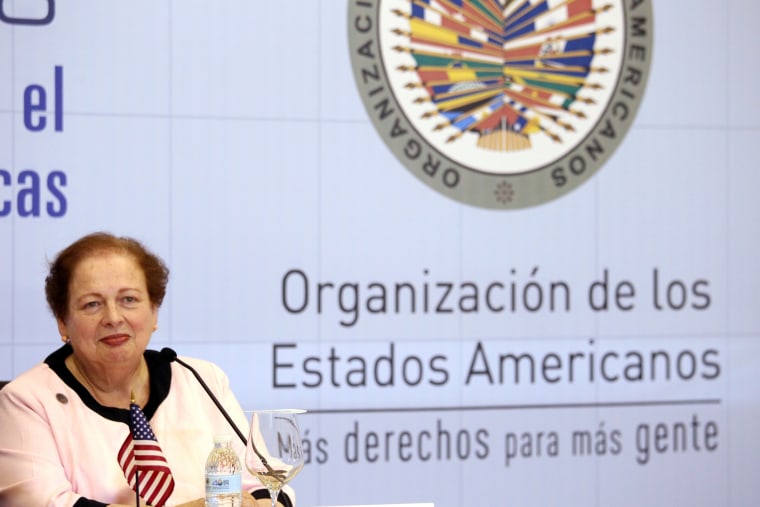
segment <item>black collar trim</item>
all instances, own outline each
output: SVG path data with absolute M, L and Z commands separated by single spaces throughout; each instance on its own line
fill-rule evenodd
M 85 387 L 77 380 L 65 364 L 65 359 L 74 352 L 70 344 L 65 344 L 47 357 L 44 362 L 70 387 L 75 391 L 86 406 L 105 418 L 129 424 L 129 410 L 105 406 L 98 403 Z M 152 418 L 160 405 L 168 395 L 171 382 L 171 370 L 170 363 L 163 359 L 158 351 L 146 350 L 144 354 L 149 373 L 150 391 L 149 401 L 142 409 L 148 420 Z

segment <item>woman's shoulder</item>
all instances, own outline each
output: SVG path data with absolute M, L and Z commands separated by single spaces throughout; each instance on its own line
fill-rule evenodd
M 46 363 L 39 363 L 12 379 L 0 392 L 0 404 L 9 401 L 17 403 L 21 403 L 27 406 L 34 406 L 37 399 L 42 406 L 51 393 L 62 393 L 68 388 L 65 384 Z
M 50 383 L 58 383 L 62 384 L 61 380 L 46 363 L 38 363 L 9 381 L 2 391 L 27 392 L 38 390 L 49 390 Z
M 228 377 L 221 367 L 212 361 L 190 356 L 178 356 L 171 362 L 172 382 L 188 383 L 192 385 L 199 385 L 199 381 L 194 374 L 196 374 L 210 387 L 215 391 L 222 389 L 226 389 L 229 383 Z

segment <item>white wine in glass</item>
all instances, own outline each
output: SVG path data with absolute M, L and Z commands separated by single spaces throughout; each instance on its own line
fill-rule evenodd
M 305 411 L 293 409 L 281 409 L 279 410 L 262 410 L 252 412 L 250 430 L 245 456 L 245 463 L 248 470 L 259 478 L 261 482 L 269 491 L 272 503 L 272 507 L 276 507 L 277 498 L 281 489 L 304 467 L 304 459 L 300 431 L 296 416 Z

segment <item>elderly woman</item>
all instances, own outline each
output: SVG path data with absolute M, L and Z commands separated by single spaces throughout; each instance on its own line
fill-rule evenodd
M 203 506 L 205 493 L 204 466 L 216 434 L 234 432 L 189 370 L 147 348 L 158 321 L 158 311 L 165 294 L 169 273 L 164 263 L 136 240 L 98 233 L 83 237 L 62 251 L 52 262 L 46 281 L 46 295 L 64 345 L 0 391 L 0 504 L 4 506 L 76 506 L 136 505 L 136 488 L 143 504 Z M 149 433 L 155 437 L 165 460 L 164 474 L 158 474 L 159 488 L 146 483 L 152 479 L 144 474 L 142 488 L 130 473 L 131 421 L 134 407 L 147 418 Z M 223 371 L 210 362 L 185 358 L 199 373 L 241 429 L 248 423 Z M 271 506 L 268 495 L 260 482 L 243 470 L 243 505 Z M 279 505 L 292 506 L 293 492 L 288 488 L 279 495 Z M 236 442 L 238 455 L 243 453 L 242 443 Z

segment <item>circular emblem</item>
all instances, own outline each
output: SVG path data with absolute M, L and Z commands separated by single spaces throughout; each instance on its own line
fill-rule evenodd
M 373 124 L 389 148 L 410 172 L 439 192 L 462 203 L 485 208 L 514 209 L 538 205 L 561 196 L 588 180 L 611 156 L 630 128 L 643 96 L 651 63 L 653 22 L 650 0 L 349 0 L 348 26 L 351 61 L 359 93 Z

